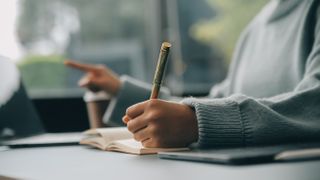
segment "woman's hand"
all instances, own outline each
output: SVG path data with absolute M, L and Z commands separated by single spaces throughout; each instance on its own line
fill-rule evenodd
M 63 63 L 68 66 L 82 71 L 86 73 L 83 77 L 79 80 L 78 85 L 82 87 L 85 87 L 94 92 L 102 90 L 113 95 L 117 94 L 121 86 L 121 82 L 117 74 L 116 74 L 111 70 L 105 66 L 103 65 L 92 65 L 80 63 L 68 60 Z
M 128 108 L 126 114 L 123 119 L 123 122 L 127 124 L 128 130 L 134 134 L 134 139 L 138 141 L 142 142 L 143 146 L 148 147 L 185 147 L 198 140 L 198 128 L 197 121 L 195 113 L 189 106 L 182 104 L 155 99 L 153 99 L 140 103 L 136 104 Z

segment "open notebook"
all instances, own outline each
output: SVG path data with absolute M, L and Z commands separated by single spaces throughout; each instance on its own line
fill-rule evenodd
M 145 154 L 155 154 L 159 152 L 178 151 L 185 151 L 189 149 L 187 148 L 149 148 L 143 147 L 141 143 L 136 141 L 133 139 L 133 135 L 126 129 L 128 128 L 119 127 L 121 128 L 105 128 L 91 129 L 84 132 L 84 133 L 86 137 L 81 140 L 79 144 L 84 144 L 92 146 L 98 148 L 102 150 L 111 151 L 123 152 L 125 153 L 142 155 Z

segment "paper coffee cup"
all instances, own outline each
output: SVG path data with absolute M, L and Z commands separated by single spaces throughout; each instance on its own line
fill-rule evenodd
M 90 128 L 99 128 L 103 127 L 103 123 L 102 119 L 108 105 L 110 101 L 111 97 L 110 95 L 103 91 L 95 92 L 87 91 L 84 96 L 84 101 L 86 102 L 89 120 Z

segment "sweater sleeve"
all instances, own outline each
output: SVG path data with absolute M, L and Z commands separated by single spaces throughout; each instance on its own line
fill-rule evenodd
M 122 118 L 125 114 L 126 109 L 132 105 L 137 103 L 148 99 L 150 95 L 152 86 L 150 84 L 146 83 L 125 75 L 124 74 L 121 78 L 122 85 L 121 88 L 116 96 L 112 98 L 111 99 L 105 114 L 104 115 L 103 120 L 105 124 L 113 126 L 121 126 L 123 125 L 122 120 Z M 160 93 L 160 98 L 165 99 L 169 99 L 170 97 L 170 93 L 168 89 L 164 87 L 165 88 L 161 88 Z
M 199 133 L 198 144 L 203 147 L 216 146 L 246 146 L 310 141 L 319 141 L 320 137 L 320 25 L 319 20 L 316 25 L 313 46 L 305 62 L 305 71 L 302 79 L 292 91 L 272 97 L 266 98 L 254 98 L 239 94 L 217 99 L 213 98 L 204 99 L 188 98 L 182 100 L 182 103 L 192 106 L 195 110 L 198 122 Z

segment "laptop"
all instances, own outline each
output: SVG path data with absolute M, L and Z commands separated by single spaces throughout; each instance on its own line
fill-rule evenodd
M 18 70 L 15 65 L 5 58 L 0 57 L 0 77 L 1 81 L 0 88 L 0 145 L 7 146 L 11 148 L 24 147 L 51 146 L 64 145 L 74 145 L 78 144 L 81 138 L 81 133 L 46 133 L 42 123 L 33 105 L 26 92 Z
M 253 147 L 235 148 L 221 149 L 194 149 L 190 151 L 180 152 L 162 152 L 158 153 L 158 156 L 163 159 L 179 160 L 210 163 L 219 164 L 240 165 L 247 164 L 255 164 L 273 162 L 291 161 L 316 159 L 320 159 L 320 142 L 309 142 L 307 143 L 301 143 L 278 145 L 267 146 Z

